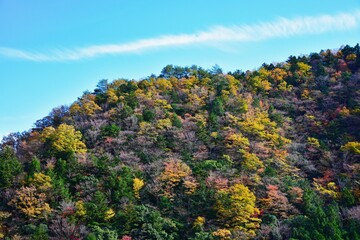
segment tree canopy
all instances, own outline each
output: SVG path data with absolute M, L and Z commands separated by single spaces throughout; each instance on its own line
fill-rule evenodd
M 257 69 L 246 71 L 236 70 L 227 74 L 217 65 L 208 70 L 195 66 L 166 65 L 158 76 L 153 75 L 141 80 L 116 79 L 112 81 L 101 80 L 93 92 L 87 91 L 69 106 L 57 107 L 26 132 L 11 134 L 3 139 L 0 145 L 0 239 L 11 239 L 188 239 L 192 240 L 249 239 L 360 239 L 360 55 L 359 45 L 352 47 L 347 45 L 337 50 L 324 50 L 299 57 L 291 56 L 282 63 L 264 64 Z

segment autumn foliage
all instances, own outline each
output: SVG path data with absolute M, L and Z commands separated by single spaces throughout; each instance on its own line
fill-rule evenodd
M 69 106 L 61 106 L 54 109 L 27 132 L 8 134 L 0 143 L 0 239 L 124 239 L 208 240 L 232 239 L 360 239 L 360 61 L 360 47 L 346 45 L 337 50 L 327 50 L 297 57 L 292 55 L 285 62 L 264 64 L 257 69 L 224 73 L 218 65 L 208 70 L 196 66 L 184 67 L 169 65 L 163 68 L 159 75 L 153 75 L 140 80 L 117 79 L 112 81 L 101 80 L 92 92 L 87 91 Z

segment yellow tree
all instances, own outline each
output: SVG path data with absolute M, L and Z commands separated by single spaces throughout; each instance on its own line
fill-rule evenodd
M 302 62 L 298 62 L 297 65 L 299 70 L 297 71 L 300 76 L 304 77 L 308 77 L 310 74 L 311 66 L 310 66 L 307 64 Z
M 96 96 L 92 94 L 88 93 L 89 94 L 84 94 L 81 99 L 77 101 L 70 106 L 70 112 L 72 115 L 77 114 L 92 115 L 97 111 L 102 110 L 100 106 L 99 107 L 95 101 Z
M 163 91 L 167 91 L 171 90 L 173 86 L 171 82 L 168 80 L 163 78 L 159 78 L 157 79 L 156 80 L 155 85 L 159 90 Z
M 225 144 L 228 149 L 238 150 L 239 149 L 246 149 L 248 148 L 250 144 L 249 139 L 245 137 L 240 133 L 231 133 L 225 137 Z
M 43 142 L 50 144 L 51 149 L 56 153 L 86 153 L 86 145 L 81 141 L 82 135 L 80 131 L 76 131 L 74 127 L 70 125 L 65 124 L 61 124 L 58 128 L 49 127 L 45 128 L 41 134 L 41 138 Z
M 216 202 L 215 209 L 217 212 L 219 219 L 224 226 L 225 227 L 232 230 L 239 230 L 250 235 L 251 236 L 255 236 L 255 230 L 260 227 L 261 220 L 256 216 L 261 212 L 255 207 L 256 197 L 247 187 L 240 183 L 238 183 L 225 190 L 221 190 L 217 192 L 216 197 Z
M 280 68 L 276 68 L 272 70 L 269 75 L 271 79 L 275 82 L 281 82 L 285 79 L 284 78 L 287 74 L 287 73 L 284 69 Z
M 51 177 L 45 174 L 41 173 L 34 173 L 33 177 L 29 179 L 29 182 L 30 184 L 35 186 L 39 191 L 44 192 L 45 192 L 52 188 L 52 181 Z
M 84 217 L 86 214 L 86 209 L 84 205 L 84 202 L 81 200 L 80 200 L 76 202 L 75 205 L 75 216 L 80 217 Z
M 109 88 L 106 93 L 107 98 L 107 102 L 111 104 L 116 104 L 118 101 L 118 96 L 116 94 L 116 90 L 113 88 Z
M 16 192 L 15 197 L 8 203 L 18 209 L 21 212 L 27 216 L 33 218 L 45 218 L 51 213 L 51 209 L 49 205 L 46 201 L 47 197 L 45 193 L 39 193 L 34 185 L 29 187 L 22 187 L 18 190 L 16 190 Z
M 140 197 L 139 191 L 143 188 L 144 184 L 144 181 L 138 178 L 134 178 L 133 183 L 133 189 L 135 197 L 135 198 L 139 199 Z
M 349 142 L 347 143 L 341 147 L 342 152 L 343 151 L 345 151 L 355 154 L 360 154 L 360 142 Z
M 287 76 L 287 72 L 284 69 L 280 68 L 276 68 L 270 72 L 270 76 L 269 76 L 272 81 L 276 86 L 277 84 L 277 88 L 281 91 L 291 90 L 292 86 L 291 85 L 287 86 L 287 82 L 283 79 Z
M 255 71 L 255 75 L 249 77 L 248 80 L 250 84 L 255 91 L 261 91 L 265 92 L 270 90 L 271 88 L 271 83 L 267 80 L 270 74 L 270 72 L 264 68 L 260 68 L 256 73 Z
M 245 170 L 254 171 L 255 171 L 260 168 L 263 168 L 264 166 L 262 162 L 257 156 L 256 154 L 247 152 L 248 151 L 243 150 L 239 150 L 242 156 L 242 166 Z

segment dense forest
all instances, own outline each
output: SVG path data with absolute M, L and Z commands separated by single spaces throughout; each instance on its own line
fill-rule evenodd
M 21 133 L 10 134 L 2 139 L 0 150 L 0 239 L 85 239 L 89 240 L 182 239 L 201 240 L 210 239 L 337 239 L 360 239 L 360 47 L 347 45 L 337 50 L 326 50 L 297 57 L 291 56 L 283 63 L 264 64 L 256 70 L 224 73 L 218 65 L 208 70 L 197 66 L 185 67 L 167 65 L 158 76 L 154 75 L 142 80 L 101 80 L 93 92 L 87 91 L 71 105 L 54 108 L 49 115 L 36 122 L 31 130 Z

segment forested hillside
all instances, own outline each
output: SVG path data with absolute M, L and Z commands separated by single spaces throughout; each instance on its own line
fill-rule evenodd
M 182 67 L 167 65 L 158 77 L 154 75 L 142 80 L 101 80 L 94 92 L 86 92 L 71 105 L 54 108 L 50 114 L 34 124 L 34 128 L 24 133 L 11 134 L 3 139 L 0 150 L 0 239 L 123 239 L 190 239 L 194 240 L 219 239 L 360 239 L 360 46 L 345 46 L 336 51 L 327 50 L 298 57 L 290 56 L 286 62 L 274 64 L 264 64 L 256 70 L 224 73 L 218 65 L 207 71 L 198 66 Z

